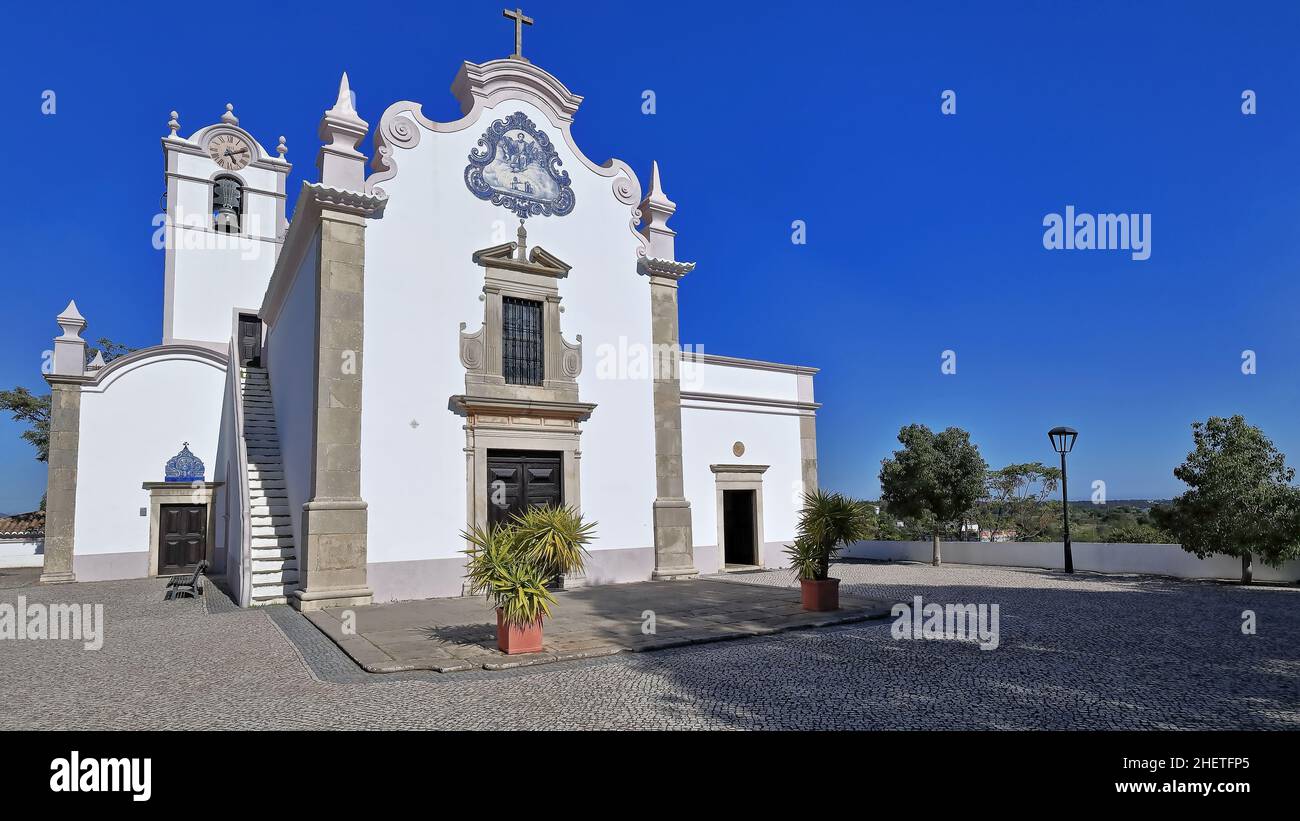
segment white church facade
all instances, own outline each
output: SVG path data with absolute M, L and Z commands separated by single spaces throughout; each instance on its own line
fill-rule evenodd
M 184 137 L 175 112 L 162 142 L 167 182 L 162 343 L 103 364 L 86 360 L 83 319 L 72 302 L 60 317 L 51 372 L 52 412 L 43 581 L 54 583 L 186 573 L 204 559 L 241 606 L 286 602 L 302 609 L 464 594 L 462 530 L 537 504 L 571 505 L 599 524 L 584 577 L 565 584 L 595 584 L 689 577 L 734 566 L 783 567 L 803 492 L 817 483 L 814 368 L 682 350 L 678 329 L 678 284 L 695 266 L 677 259 L 669 201 L 655 164 L 646 185 L 623 161 L 591 162 L 570 134 L 582 98 L 521 55 L 461 67 L 451 87 L 464 115 L 451 123 L 433 122 L 412 101 L 390 104 L 375 127 L 370 152 L 361 147 L 371 128 L 357 113 L 346 74 L 320 125 L 319 182 L 302 184 L 291 220 L 286 216 L 287 148 L 266 149 L 228 108 L 219 120 Z

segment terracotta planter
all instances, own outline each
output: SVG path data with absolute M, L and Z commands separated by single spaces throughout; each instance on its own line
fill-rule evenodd
M 801 594 L 802 606 L 804 610 L 818 612 L 839 610 L 838 588 L 840 583 L 839 579 L 830 578 L 825 580 L 815 580 L 801 579 Z
M 543 627 L 541 618 L 531 625 L 514 625 L 505 623 L 502 609 L 497 607 L 497 637 L 499 650 L 507 654 L 518 654 L 538 652 L 542 650 L 543 638 Z

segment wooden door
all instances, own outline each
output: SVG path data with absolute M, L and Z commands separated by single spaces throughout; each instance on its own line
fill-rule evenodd
M 257 316 L 241 314 L 239 318 L 239 326 L 238 353 L 241 365 L 260 367 L 261 341 L 261 321 Z
M 488 525 L 494 525 L 529 507 L 548 506 L 563 507 L 562 454 L 554 452 L 516 451 L 494 451 L 488 453 Z
M 192 572 L 200 561 L 206 558 L 207 505 L 162 505 L 160 511 L 159 575 L 168 575 Z

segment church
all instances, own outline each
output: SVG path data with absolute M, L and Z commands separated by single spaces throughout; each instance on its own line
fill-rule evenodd
M 450 123 L 429 120 L 417 102 L 393 102 L 373 127 L 359 117 L 346 73 L 319 125 L 318 182 L 301 184 L 291 217 L 285 212 L 290 164 L 284 139 L 269 151 L 229 104 L 217 120 L 187 135 L 174 111 L 161 140 L 166 177 L 162 342 L 115 359 L 88 361 L 76 293 L 60 316 L 48 375 L 52 398 L 43 576 L 45 584 L 191 573 L 202 561 L 240 606 L 286 603 L 303 610 L 465 594 L 462 531 L 536 504 L 572 506 L 598 525 L 585 573 L 565 586 L 686 578 L 733 569 L 783 566 L 803 493 L 817 487 L 815 368 L 721 355 L 681 344 L 678 327 L 679 285 L 686 276 L 741 277 L 742 271 L 700 271 L 676 255 L 671 201 L 657 163 L 642 178 L 621 160 L 591 161 L 570 133 L 583 98 L 522 55 L 522 27 L 533 22 L 515 10 L 515 53 L 500 59 L 462 64 L 450 87 L 463 115 Z

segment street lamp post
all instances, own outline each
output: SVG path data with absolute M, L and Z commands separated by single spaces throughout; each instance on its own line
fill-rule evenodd
M 1078 434 L 1073 428 L 1058 426 L 1048 432 L 1049 438 L 1055 450 L 1060 454 L 1061 460 L 1062 484 L 1062 504 L 1064 529 L 1064 565 L 1066 573 L 1073 574 L 1073 566 L 1068 511 L 1068 492 L 1066 470 L 1066 454 L 1072 450 Z

